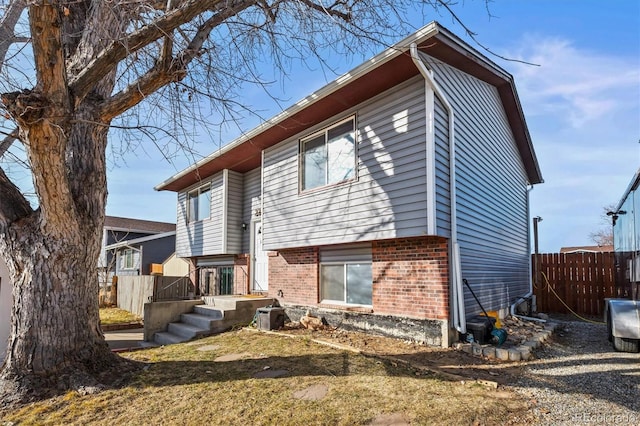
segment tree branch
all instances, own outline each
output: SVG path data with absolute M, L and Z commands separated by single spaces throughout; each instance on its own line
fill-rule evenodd
M 340 11 L 334 8 L 341 3 L 337 2 L 330 6 L 326 6 L 319 4 L 313 2 L 309 0 L 297 0 L 306 6 L 314 10 L 333 16 L 337 17 L 347 22 L 351 22 L 351 11 L 349 10 L 345 13 Z M 341 5 L 349 9 L 348 5 L 346 3 Z
M 2 69 L 7 52 L 12 43 L 25 41 L 25 38 L 21 37 L 15 37 L 14 29 L 22 13 L 26 7 L 26 0 L 14 0 L 8 4 L 8 6 L 4 15 L 0 21 L 0 69 Z
M 137 80 L 118 93 L 113 96 L 103 104 L 101 118 L 107 122 L 141 102 L 144 98 L 170 82 L 182 80 L 186 75 L 187 66 L 200 55 L 203 44 L 208 38 L 212 30 L 230 17 L 255 4 L 256 0 L 242 0 L 236 2 L 234 6 L 223 10 L 211 17 L 200 26 L 187 47 L 171 61 L 168 68 L 162 64 L 168 63 L 166 59 Z
M 11 182 L 1 167 L 0 170 L 0 228 L 4 228 L 15 221 L 30 215 L 33 211 L 29 203 L 23 195 L 19 188 Z
M 17 128 L 16 128 L 9 134 L 0 142 L 0 158 L 2 158 L 7 151 L 15 140 L 18 139 L 18 134 L 19 132 Z
M 239 11 L 257 3 L 257 0 L 248 1 L 238 0 L 211 0 L 207 1 L 197 0 L 190 0 L 169 11 L 162 17 L 134 32 L 124 39 L 111 42 L 110 46 L 102 51 L 81 71 L 69 81 L 69 86 L 75 97 L 76 105 L 90 92 L 93 83 L 100 80 L 117 67 L 118 63 L 132 53 L 146 46 L 161 37 L 170 33 L 181 25 L 193 19 L 204 12 L 208 11 L 222 13 L 226 11 L 235 11 L 228 16 L 236 15 Z

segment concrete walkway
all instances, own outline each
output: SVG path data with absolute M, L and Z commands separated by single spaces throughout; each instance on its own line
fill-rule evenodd
M 143 328 L 139 328 L 135 329 L 110 331 L 104 333 L 107 342 L 112 351 L 123 351 L 142 348 L 144 343 L 143 338 Z

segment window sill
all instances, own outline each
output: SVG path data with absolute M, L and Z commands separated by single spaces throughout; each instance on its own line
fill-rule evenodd
M 373 313 L 373 307 L 369 305 L 357 305 L 343 304 L 335 302 L 321 302 L 317 305 L 321 308 L 332 309 L 344 311 L 364 313 Z
M 347 179 L 342 181 L 329 184 L 312 188 L 299 190 L 299 196 L 303 197 L 309 195 L 310 195 L 337 187 L 350 184 L 358 181 L 358 177 L 353 177 L 355 178 Z

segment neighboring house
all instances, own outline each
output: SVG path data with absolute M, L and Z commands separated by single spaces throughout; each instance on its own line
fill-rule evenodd
M 600 246 L 596 245 L 597 246 L 579 246 L 563 247 L 560 249 L 560 253 L 589 253 L 610 252 L 614 251 L 613 245 L 604 245 Z
M 638 169 L 614 211 L 609 212 L 614 226 L 614 242 L 617 274 L 616 285 L 626 289 L 624 293 L 629 295 L 632 300 L 640 300 L 640 169 Z
M 116 262 L 115 253 L 110 250 L 106 250 L 106 247 L 118 243 L 156 235 L 166 233 L 175 232 L 175 224 L 120 217 L 106 216 L 104 225 L 101 254 L 98 262 L 99 280 L 101 285 L 110 285 L 112 278 L 116 271 Z M 169 256 L 174 250 L 174 248 L 159 261 L 161 262 Z M 133 249 L 129 258 L 133 258 Z
M 8 338 L 10 329 L 10 322 L 12 302 L 12 283 L 10 279 L 9 272 L 6 265 L 2 259 L 0 259 L 0 366 L 4 359 L 6 351 Z
M 114 254 L 115 263 L 115 275 L 119 276 L 128 275 L 149 275 L 157 273 L 151 269 L 153 264 L 161 265 L 175 250 L 176 231 L 162 233 L 123 241 L 105 246 L 106 251 Z M 160 276 L 163 271 L 159 271 Z
M 178 193 L 176 255 L 190 259 L 202 293 L 265 293 L 278 299 L 293 320 L 308 310 L 338 325 L 404 336 L 438 345 L 447 345 L 466 329 L 466 317 L 480 310 L 461 280 L 468 279 L 486 310 L 503 310 L 530 292 L 529 188 L 543 181 L 511 76 L 437 23 L 432 23 L 156 187 Z M 227 285 L 233 273 L 233 289 Z

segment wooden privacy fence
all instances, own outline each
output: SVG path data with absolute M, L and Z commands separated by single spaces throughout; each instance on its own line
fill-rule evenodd
M 142 317 L 144 313 L 144 304 L 150 302 L 190 299 L 193 295 L 194 287 L 189 277 L 148 276 L 118 276 L 117 293 L 117 306 Z
M 570 313 L 569 308 L 579 315 L 603 316 L 604 298 L 622 297 L 622 290 L 615 287 L 616 270 L 614 252 L 604 252 L 602 253 L 560 253 L 532 255 L 532 266 L 534 273 L 534 290 L 538 312 L 559 313 Z M 537 279 L 535 274 L 536 260 L 539 273 Z

